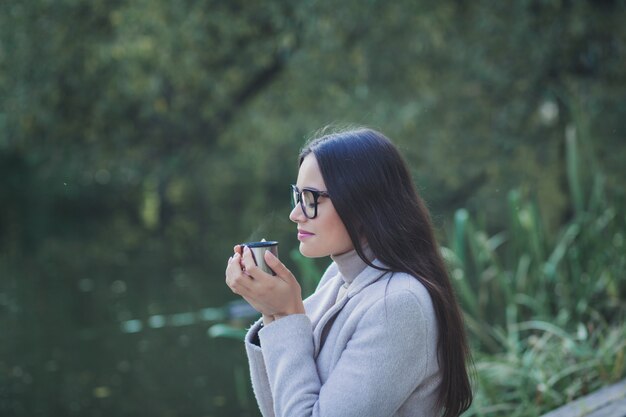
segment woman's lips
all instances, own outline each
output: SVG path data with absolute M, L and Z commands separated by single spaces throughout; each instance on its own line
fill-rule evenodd
M 298 235 L 297 233 L 298 240 L 302 240 L 312 236 L 314 236 L 314 234 L 307 231 L 302 230 L 298 230 Z

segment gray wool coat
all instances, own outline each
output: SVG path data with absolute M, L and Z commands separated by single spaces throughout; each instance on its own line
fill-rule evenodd
M 306 314 L 290 315 L 263 327 L 260 319 L 249 329 L 245 341 L 254 392 L 263 417 L 373 417 L 438 416 L 435 404 L 440 378 L 436 347 L 437 341 L 437 326 L 431 299 L 426 289 L 416 278 L 404 273 L 385 273 L 369 266 L 357 276 L 349 287 L 346 296 L 336 302 L 336 298 L 343 281 L 337 265 L 333 262 L 324 274 L 316 291 L 304 302 Z

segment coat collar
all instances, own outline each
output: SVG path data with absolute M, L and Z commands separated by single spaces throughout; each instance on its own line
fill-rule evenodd
M 381 262 L 376 259 L 371 263 L 381 269 L 374 268 L 368 265 L 354 280 L 348 289 L 347 298 L 351 298 L 362 290 L 369 285 L 379 280 L 384 275 L 389 272 L 388 267 Z
M 377 281 L 388 272 L 368 266 L 359 274 L 358 274 L 348 289 L 347 295 L 335 303 L 339 288 L 343 283 L 342 275 L 338 272 L 330 281 L 309 298 L 305 304 L 307 308 L 307 313 L 314 327 L 313 335 L 314 341 L 314 354 L 317 356 L 324 342 L 326 332 L 325 328 L 332 324 L 337 314 L 342 310 L 349 300 L 371 284 Z M 384 268 L 386 266 L 377 260 L 371 262 L 378 267 Z

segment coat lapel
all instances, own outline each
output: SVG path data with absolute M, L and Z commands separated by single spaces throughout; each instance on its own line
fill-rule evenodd
M 349 300 L 369 285 L 379 280 L 386 272 L 368 266 L 357 276 L 350 286 L 346 295 L 340 300 L 335 302 L 339 288 L 343 283 L 343 279 L 339 273 L 328 282 L 328 284 L 318 290 L 315 294 L 308 298 L 305 304 L 306 309 L 313 326 L 314 352 L 314 356 L 317 357 L 324 341 L 323 339 L 325 334 L 324 330 L 327 325 L 331 324 L 338 313 L 342 310 Z M 374 265 L 384 267 L 383 264 L 375 260 Z

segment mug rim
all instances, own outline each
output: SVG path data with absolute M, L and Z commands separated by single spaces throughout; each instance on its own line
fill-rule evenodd
M 278 245 L 278 241 L 259 241 L 255 242 L 249 242 L 241 243 L 240 246 L 246 246 L 251 248 L 266 247 L 276 246 Z

